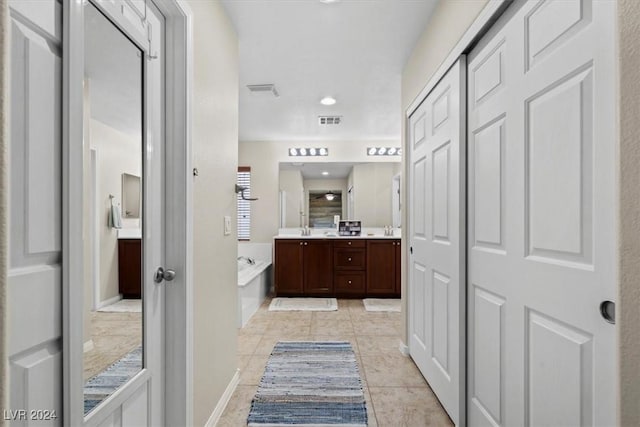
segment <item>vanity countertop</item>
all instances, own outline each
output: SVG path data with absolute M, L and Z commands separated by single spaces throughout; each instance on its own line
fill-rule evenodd
M 118 239 L 141 239 L 142 236 L 141 229 L 137 228 L 123 228 L 118 230 Z
M 274 236 L 274 239 L 349 239 L 353 240 L 358 239 L 397 239 L 395 240 L 402 238 L 398 235 L 390 236 L 386 236 L 382 234 L 375 234 L 371 235 L 365 234 L 358 236 L 342 236 L 336 235 L 314 234 L 307 236 L 303 236 L 300 234 L 283 234 Z

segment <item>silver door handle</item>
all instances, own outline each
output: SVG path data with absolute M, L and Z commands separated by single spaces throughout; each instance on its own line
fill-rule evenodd
M 176 275 L 175 271 L 170 269 L 164 270 L 164 268 L 159 266 L 155 273 L 154 278 L 155 283 L 160 283 L 163 281 L 173 281 Z

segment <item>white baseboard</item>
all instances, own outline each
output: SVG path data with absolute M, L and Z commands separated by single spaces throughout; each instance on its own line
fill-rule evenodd
M 240 372 L 238 368 L 235 373 L 217 404 L 215 408 L 210 417 L 204 427 L 212 427 L 216 426 L 222 415 L 235 390 L 240 380 Z
M 405 356 L 410 356 L 409 347 L 403 343 L 401 343 L 399 347 L 399 351 Z
M 100 302 L 97 309 L 98 310 L 104 307 L 115 303 L 122 299 L 122 294 L 118 294 L 118 295 L 108 299 Z
M 84 342 L 83 347 L 83 352 L 85 352 L 85 353 L 94 349 L 94 343 L 92 339 L 87 340 L 89 341 Z

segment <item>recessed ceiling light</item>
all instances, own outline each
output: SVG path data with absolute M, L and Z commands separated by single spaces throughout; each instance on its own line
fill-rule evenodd
M 321 99 L 320 102 L 322 105 L 329 106 L 336 104 L 336 99 L 332 97 L 328 96 Z
M 327 171 L 323 171 L 321 174 L 325 176 L 329 175 L 329 172 Z

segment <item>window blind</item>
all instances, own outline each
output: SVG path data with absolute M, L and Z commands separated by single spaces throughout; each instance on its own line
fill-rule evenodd
M 237 236 L 238 240 L 250 240 L 251 208 L 250 201 L 244 200 L 239 192 L 237 195 Z M 238 167 L 237 178 L 237 184 L 248 189 L 244 191 L 245 198 L 250 198 L 251 192 L 251 171 L 250 167 Z

